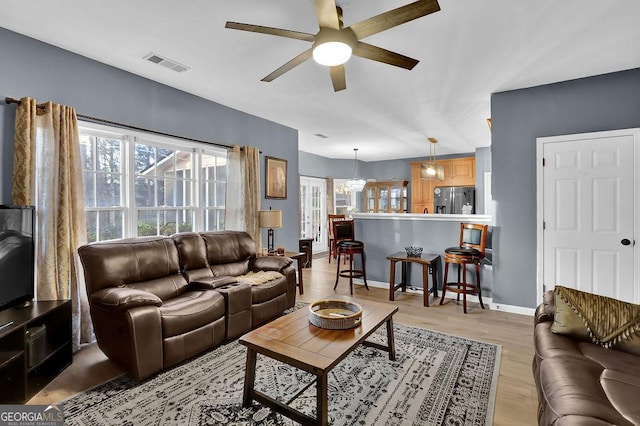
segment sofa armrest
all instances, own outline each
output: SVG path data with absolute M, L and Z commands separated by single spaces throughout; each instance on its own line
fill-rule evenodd
M 259 257 L 256 257 L 251 260 L 249 265 L 249 269 L 254 272 L 261 271 L 259 270 L 268 271 L 277 271 L 279 272 L 287 266 L 292 264 L 293 260 L 291 258 L 279 256 L 263 256 Z
M 551 290 L 544 293 L 543 297 L 543 301 L 537 308 L 534 317 L 534 325 L 542 322 L 550 322 L 554 321 L 555 311 L 555 305 L 554 292 Z
M 122 311 L 142 306 L 154 306 L 158 307 L 162 305 L 162 300 L 154 294 L 145 291 L 124 287 L 113 287 L 101 289 L 92 294 L 89 299 L 92 304 L 97 305 L 101 308 L 107 310 Z
M 236 277 L 228 276 L 216 276 L 214 277 L 203 277 L 196 280 L 190 283 L 190 287 L 200 290 L 208 290 L 215 289 L 228 284 L 236 283 L 237 281 Z

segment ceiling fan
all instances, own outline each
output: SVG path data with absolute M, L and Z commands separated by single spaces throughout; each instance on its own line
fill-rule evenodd
M 316 14 L 320 29 L 315 35 L 291 30 L 227 21 L 225 28 L 266 34 L 306 41 L 313 43 L 312 47 L 306 50 L 265 77 L 261 81 L 270 82 L 312 57 L 316 62 L 329 67 L 334 91 L 346 90 L 346 84 L 344 63 L 353 55 L 410 70 L 420 61 L 364 42 L 362 39 L 440 10 L 437 0 L 419 0 L 343 28 L 342 9 L 336 5 L 335 0 L 314 0 Z

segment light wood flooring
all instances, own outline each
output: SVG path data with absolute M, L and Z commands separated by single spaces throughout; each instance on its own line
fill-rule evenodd
M 421 294 L 402 293 L 398 290 L 394 302 L 388 302 L 388 289 L 370 287 L 369 292 L 363 286 L 355 285 L 354 298 L 396 304 L 400 309 L 394 317 L 395 322 L 439 331 L 502 346 L 500 369 L 494 418 L 494 425 L 536 425 L 537 397 L 531 366 L 534 351 L 533 344 L 533 319 L 529 316 L 480 309 L 479 304 L 471 303 L 467 315 L 462 314 L 462 305 L 450 299 L 442 306 L 438 305 L 439 299 L 430 299 L 430 308 L 423 307 Z M 122 373 L 121 369 L 106 358 L 95 343 L 74 354 L 73 364 L 30 400 L 28 404 L 50 404 L 106 381 Z M 312 268 L 304 269 L 304 294 L 298 300 L 310 302 L 336 294 L 349 295 L 348 280 L 341 277 L 337 290 L 332 290 L 335 279 L 335 262 L 328 263 L 327 257 L 314 258 Z

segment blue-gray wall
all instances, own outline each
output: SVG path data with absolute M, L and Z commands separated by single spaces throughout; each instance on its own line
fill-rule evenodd
M 550 136 L 640 127 L 640 68 L 625 71 L 531 88 L 493 94 L 491 99 L 492 135 L 491 155 L 492 159 L 492 193 L 495 204 L 494 265 L 493 278 L 494 301 L 509 305 L 535 307 L 536 301 L 536 137 Z
M 351 179 L 354 175 L 354 160 L 340 160 L 327 158 L 301 151 L 299 157 L 300 175 L 321 178 L 330 177 L 340 179 Z M 398 160 L 388 160 L 365 162 L 358 159 L 358 177 L 365 179 L 375 179 L 379 181 L 394 180 L 404 180 L 411 181 L 411 162 L 427 161 L 428 157 L 416 157 Z M 481 206 L 485 205 L 480 197 L 484 197 L 484 173 L 491 170 L 491 160 L 489 147 L 477 149 L 475 154 L 476 158 L 476 194 L 477 202 L 482 202 Z M 472 153 L 437 156 L 440 159 L 455 158 L 473 156 Z M 409 208 L 411 203 L 409 188 L 408 203 Z M 477 211 L 481 213 L 484 212 L 478 206 Z
M 411 182 L 411 163 L 415 162 L 426 161 L 428 157 L 416 157 L 408 159 L 367 162 L 359 168 L 365 172 L 360 174 L 367 178 L 374 178 L 378 180 L 406 180 Z M 475 156 L 476 160 L 476 211 L 481 215 L 484 211 L 484 203 L 482 197 L 484 197 L 484 173 L 491 171 L 490 151 L 489 147 L 475 149 L 476 153 L 451 154 L 436 157 L 439 159 L 445 159 Z M 410 190 L 409 188 L 408 204 L 408 208 L 410 212 L 411 201 Z
M 262 207 L 283 210 L 283 224 L 296 224 L 277 231 L 277 239 L 290 249 L 297 249 L 299 216 L 298 199 L 299 188 L 298 171 L 298 137 L 297 130 L 254 116 L 221 105 L 32 39 L 4 29 L 0 28 L 0 58 L 3 58 L 0 73 L 0 96 L 20 97 L 30 96 L 41 102 L 50 100 L 75 107 L 78 113 L 186 137 L 228 144 L 257 146 L 262 152 L 262 157 L 271 156 L 288 160 L 288 200 L 262 200 Z M 11 199 L 11 180 L 15 110 L 16 106 L 0 103 L 0 201 L 8 204 Z M 264 195 L 264 161 L 261 157 L 262 191 Z
M 388 283 L 390 278 L 390 262 L 385 258 L 396 252 L 404 252 L 406 246 L 417 246 L 423 248 L 423 253 L 437 254 L 441 256 L 438 266 L 438 289 L 442 288 L 444 264 L 443 265 L 444 250 L 457 244 L 460 230 L 460 222 L 439 220 L 402 220 L 398 218 L 366 218 L 366 214 L 355 219 L 355 234 L 361 236 L 366 248 L 366 265 L 367 279 L 384 283 Z M 493 275 L 490 267 L 483 266 L 481 273 L 481 284 L 482 296 L 486 298 L 493 298 Z M 414 287 L 423 288 L 421 265 L 415 264 L 408 267 L 407 283 Z M 493 256 L 492 252 L 492 237 L 493 229 L 489 227 L 486 250 L 486 264 L 491 264 Z M 448 282 L 454 281 L 457 273 L 456 266 L 452 266 L 449 271 Z M 475 274 L 473 268 L 469 267 L 467 277 L 469 283 L 475 283 Z M 396 283 L 401 281 L 400 263 L 396 270 Z M 356 265 L 360 265 L 360 258 L 356 255 Z M 342 279 L 343 286 L 349 280 Z
M 344 159 L 333 159 L 301 151 L 300 150 L 299 157 L 300 175 L 320 178 L 329 177 L 341 179 L 351 179 L 354 175 L 354 163 L 353 159 L 348 160 Z M 429 159 L 425 156 L 396 160 L 386 160 L 366 162 L 358 159 L 358 176 L 364 179 L 375 179 L 380 181 L 387 180 L 410 180 L 411 174 L 411 167 L 410 163 L 415 162 L 424 161 Z M 476 165 L 477 173 L 483 173 L 490 170 L 490 154 L 489 157 L 489 164 L 482 159 L 481 166 Z M 466 153 L 464 154 L 457 154 L 438 156 L 438 159 L 456 158 L 473 156 L 475 153 Z M 480 149 L 487 153 L 489 148 L 479 148 L 476 152 L 476 158 Z
M 338 179 L 349 179 L 354 177 L 354 160 L 339 159 L 333 159 L 317 155 L 302 151 L 299 151 L 299 175 L 304 176 L 321 178 L 332 177 Z M 362 173 L 363 162 L 358 160 L 358 173 L 361 177 L 366 178 Z

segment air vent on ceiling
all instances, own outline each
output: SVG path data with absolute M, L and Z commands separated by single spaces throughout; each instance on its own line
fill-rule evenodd
M 324 139 L 330 138 L 329 137 L 325 135 L 320 133 L 316 133 L 315 135 L 314 133 L 314 136 Z
M 190 69 L 190 67 L 179 63 L 151 52 L 147 55 L 142 58 L 145 59 L 156 64 L 163 66 L 177 72 L 184 72 Z

